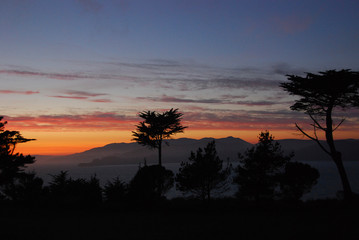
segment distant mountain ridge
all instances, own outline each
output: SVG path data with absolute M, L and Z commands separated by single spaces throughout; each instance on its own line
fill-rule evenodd
M 108 165 L 131 164 L 139 164 L 145 161 L 149 164 L 157 163 L 158 153 L 156 149 L 152 150 L 137 143 L 113 143 L 100 147 L 95 148 L 79 153 L 63 156 L 38 156 L 36 160 L 40 163 L 69 163 L 81 166 L 95 166 Z M 186 161 L 190 155 L 190 151 L 196 151 L 199 147 L 204 148 L 208 142 L 215 140 L 218 154 L 223 160 L 238 161 L 238 153 L 244 153 L 246 149 L 255 146 L 239 138 L 228 137 L 219 139 L 209 138 L 203 138 L 198 140 L 187 138 L 171 139 L 164 141 L 162 154 L 164 163 L 172 163 Z M 293 160 L 300 161 L 313 161 L 330 160 L 329 156 L 320 149 L 315 142 L 309 140 L 286 139 L 277 141 L 282 145 L 282 150 L 287 154 L 293 151 L 295 154 Z M 342 152 L 344 161 L 359 161 L 359 140 L 353 139 L 348 139 L 344 140 L 336 140 L 337 149 Z M 323 142 L 324 146 L 327 143 Z

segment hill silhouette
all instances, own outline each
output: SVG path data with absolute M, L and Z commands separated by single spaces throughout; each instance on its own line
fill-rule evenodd
M 83 166 L 120 165 L 121 164 L 137 164 L 146 162 L 149 164 L 157 164 L 157 152 L 135 143 L 112 143 L 101 147 L 94 148 L 83 152 L 64 156 L 36 156 L 37 163 L 72 164 Z M 215 140 L 218 154 L 223 160 L 238 161 L 238 152 L 242 153 L 254 145 L 239 138 L 228 137 L 219 139 L 209 138 L 203 138 L 198 140 L 188 138 L 184 138 L 165 140 L 169 144 L 164 144 L 163 149 L 163 159 L 164 163 L 174 163 L 187 160 L 191 151 L 196 151 L 199 147 L 203 148 L 210 141 Z M 315 142 L 308 140 L 289 139 L 277 140 L 281 145 L 284 152 L 288 153 L 294 151 L 295 155 L 293 160 L 298 161 L 326 161 L 331 159 L 317 146 Z M 359 140 L 353 139 L 348 139 L 344 140 L 336 140 L 337 148 L 342 152 L 344 161 L 359 161 Z

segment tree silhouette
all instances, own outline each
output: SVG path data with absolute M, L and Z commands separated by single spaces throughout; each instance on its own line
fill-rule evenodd
M 314 184 L 316 184 L 319 177 L 319 172 L 314 168 L 307 164 L 296 162 L 290 162 L 294 154 L 284 155 L 280 145 L 268 131 L 259 133 L 259 143 L 255 146 L 245 152 L 244 156 L 239 153 L 240 163 L 236 169 L 236 176 L 234 179 L 234 183 L 238 184 L 239 188 L 237 193 L 237 197 L 245 199 L 258 201 L 278 199 L 291 200 L 299 200 L 303 194 L 309 192 Z
M 33 173 L 28 173 L 18 176 L 16 180 L 6 185 L 3 191 L 6 195 L 14 201 L 22 202 L 27 204 L 27 205 L 31 204 L 38 203 L 42 200 L 44 194 L 43 187 L 43 180 L 35 175 L 34 171 Z
M 280 197 L 285 200 L 299 200 L 304 194 L 309 192 L 316 183 L 319 177 L 319 173 L 318 170 L 310 166 L 310 165 L 299 162 L 288 162 L 285 166 L 285 172 L 281 175 L 279 180 L 281 193 Z
M 96 205 L 102 201 L 102 188 L 100 187 L 99 180 L 96 176 L 93 176 L 88 180 L 82 178 L 74 179 L 68 177 L 68 171 L 62 171 L 56 175 L 51 175 L 53 179 L 49 184 L 50 196 L 53 202 L 57 203 L 57 204 L 85 206 Z
M 124 201 L 128 190 L 128 187 L 126 183 L 121 180 L 117 177 L 111 182 L 112 181 L 108 181 L 103 190 L 105 199 L 107 202 L 114 203 L 118 203 Z
M 344 118 L 336 125 L 333 122 L 333 111 L 337 108 L 346 109 L 352 107 L 359 107 L 359 72 L 354 72 L 347 69 L 344 69 L 339 71 L 331 70 L 323 72 L 319 72 L 319 74 L 307 73 L 306 77 L 302 77 L 293 75 L 287 75 L 289 82 L 280 83 L 280 86 L 291 95 L 300 96 L 290 108 L 295 111 L 302 111 L 309 116 L 312 121 L 313 135 L 309 134 L 305 131 L 296 123 L 295 126 L 303 135 L 317 143 L 322 150 L 330 156 L 336 165 L 341 178 L 345 199 L 352 199 L 352 191 L 342 160 L 342 155 L 336 148 L 334 140 L 333 133 L 343 122 Z M 317 134 L 317 130 L 322 130 L 325 134 L 327 148 L 320 142 Z
M 6 195 L 3 190 L 8 187 L 8 185 L 14 184 L 15 180 L 27 174 L 24 171 L 27 164 L 31 164 L 35 162 L 35 158 L 29 155 L 25 156 L 19 153 L 15 153 L 15 149 L 17 144 L 26 142 L 34 140 L 25 138 L 17 131 L 13 131 L 5 130 L 6 121 L 2 121 L 3 117 L 0 117 L 0 195 Z
M 210 141 L 204 149 L 204 152 L 200 147 L 196 153 L 192 152 L 189 158 L 189 161 L 181 162 L 181 166 L 178 173 L 176 175 L 176 188 L 181 191 L 185 193 L 191 192 L 203 200 L 210 200 L 213 192 L 223 192 L 228 190 L 228 186 L 229 182 L 227 180 L 230 174 L 231 170 L 231 165 L 227 165 L 227 167 L 223 169 L 223 161 L 218 157 L 215 145 L 215 141 Z
M 284 171 L 285 164 L 290 161 L 293 155 L 284 156 L 283 152 L 279 143 L 274 141 L 274 137 L 267 131 L 265 132 L 261 132 L 259 136 L 259 143 L 255 146 L 247 150 L 243 155 L 239 154 L 240 163 L 236 169 L 236 176 L 234 179 L 234 183 L 238 184 L 239 188 L 237 193 L 237 197 L 257 201 L 274 199 L 278 195 L 277 188 L 279 184 L 278 178 Z
M 132 139 L 140 144 L 148 147 L 154 149 L 158 149 L 158 153 L 159 165 L 162 166 L 162 143 L 163 139 L 169 139 L 173 135 L 177 133 L 182 133 L 185 128 L 188 128 L 181 125 L 181 118 L 183 114 L 178 112 L 178 109 L 173 109 L 173 108 L 169 110 L 162 113 L 159 113 L 155 111 L 144 111 L 139 113 L 139 117 L 143 118 L 145 120 L 136 125 L 136 131 L 132 131 L 134 138 Z
M 130 181 L 129 186 L 129 196 L 132 201 L 137 202 L 143 202 L 150 203 L 162 199 L 167 192 L 173 187 L 174 183 L 174 176 L 173 172 L 160 165 L 155 165 L 149 166 L 145 165 L 144 167 L 140 167 L 134 178 Z

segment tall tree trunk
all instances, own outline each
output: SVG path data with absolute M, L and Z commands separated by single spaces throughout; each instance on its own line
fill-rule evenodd
M 350 200 L 353 196 L 350 184 L 344 167 L 340 152 L 336 152 L 335 156 L 332 156 L 333 160 L 334 160 L 340 175 L 341 180 L 343 188 L 344 196 L 344 197 L 346 200 Z
M 345 200 L 350 200 L 353 196 L 350 184 L 343 164 L 342 157 L 341 153 L 336 150 L 333 137 L 333 132 L 332 111 L 332 107 L 328 107 L 326 114 L 326 131 L 325 129 L 326 139 L 327 143 L 330 149 L 330 155 L 337 167 L 341 180 L 343 188 L 344 196 Z
M 159 141 L 158 150 L 159 162 L 159 166 L 162 166 L 162 150 L 161 152 L 162 148 L 162 140 Z

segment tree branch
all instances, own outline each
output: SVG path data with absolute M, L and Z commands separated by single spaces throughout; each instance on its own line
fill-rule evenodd
M 312 140 L 315 141 L 324 152 L 331 156 L 330 152 L 327 150 L 325 148 L 320 142 L 315 132 L 315 137 L 313 137 L 308 134 L 301 129 L 297 123 L 295 123 L 295 125 L 300 132 L 307 137 Z
M 344 117 L 341 121 L 332 131 L 333 133 L 345 120 L 345 119 Z
M 326 129 L 322 127 L 316 119 L 310 114 L 308 114 L 313 121 L 314 122 L 314 126 L 318 126 L 316 127 L 322 130 L 325 131 L 326 131 Z

